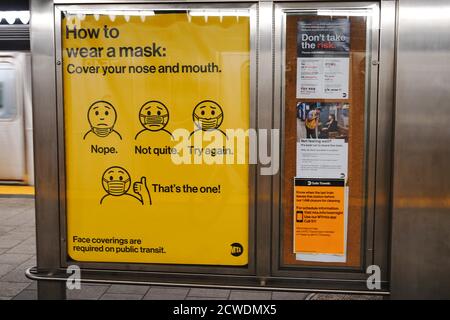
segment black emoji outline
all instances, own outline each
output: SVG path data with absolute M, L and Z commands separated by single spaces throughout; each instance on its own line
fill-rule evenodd
M 94 133 L 97 137 L 104 138 L 105 138 L 114 132 L 115 133 L 119 136 L 120 140 L 122 140 L 122 136 L 121 135 L 118 131 L 114 129 L 114 127 L 117 121 L 118 115 L 117 111 L 113 105 L 109 102 L 104 100 L 98 100 L 93 103 L 92 103 L 88 109 L 87 114 L 87 119 L 90 126 L 90 130 L 85 133 L 83 137 L 84 141 L 90 132 Z M 99 136 L 94 130 L 93 132 L 93 127 L 90 120 L 89 115 L 91 108 L 92 108 L 98 103 L 104 103 L 110 106 L 113 110 L 115 114 L 115 119 L 113 124 L 111 127 L 112 131 L 107 135 L 104 137 Z
M 170 114 L 169 110 L 165 104 L 160 101 L 156 100 L 149 100 L 143 104 L 139 110 L 138 117 L 139 115 L 139 121 L 140 123 L 144 128 L 136 134 L 134 140 L 137 140 L 138 136 L 142 133 L 146 131 L 155 132 L 161 131 L 165 132 L 170 135 L 173 140 L 175 138 L 174 137 L 171 132 L 165 129 L 165 128 L 168 124 L 170 119 Z M 160 129 L 156 130 L 151 130 L 145 127 L 145 125 L 141 120 L 141 112 L 146 105 L 152 103 L 158 103 L 164 107 L 167 112 L 167 122 Z
M 207 99 L 199 102 L 194 108 L 192 112 L 192 119 L 197 129 L 196 129 L 190 133 L 189 138 L 196 132 L 199 131 L 203 131 L 207 132 L 213 131 L 217 131 L 221 132 L 228 140 L 228 137 L 224 131 L 223 131 L 219 128 L 222 124 L 224 120 L 224 112 L 221 106 L 216 102 L 212 100 Z M 207 102 L 215 104 L 220 110 L 221 112 L 221 120 L 219 124 L 218 123 L 217 128 L 209 129 L 202 129 L 204 128 L 198 126 L 196 122 L 197 122 L 195 116 L 195 110 L 202 104 Z
M 131 175 L 126 169 L 120 166 L 115 165 L 107 168 L 103 173 L 101 177 L 101 183 L 103 188 L 106 193 L 100 200 L 100 205 L 102 205 L 104 199 L 108 197 L 108 196 L 119 197 L 126 195 L 136 199 L 143 205 L 145 205 L 144 197 L 139 190 L 139 189 L 143 191 L 148 197 L 149 205 L 152 205 L 152 201 L 149 189 L 148 188 L 145 176 L 142 176 L 139 182 L 132 183 Z M 105 186 L 104 181 L 107 182 L 109 180 L 104 177 L 111 169 L 118 169 L 123 170 L 124 174 L 128 175 L 128 178 L 125 183 L 129 181 L 129 184 L 124 193 L 117 195 L 111 194 L 109 190 Z M 133 183 L 133 190 L 139 197 L 135 195 L 128 192 Z M 109 181 L 112 181 L 111 178 Z

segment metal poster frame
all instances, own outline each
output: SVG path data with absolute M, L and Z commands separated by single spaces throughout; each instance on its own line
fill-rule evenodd
M 62 11 L 73 9 L 79 10 L 86 9 L 92 10 L 99 9 L 107 10 L 112 9 L 116 10 L 135 9 L 165 11 L 177 10 L 200 9 L 210 8 L 217 9 L 221 8 L 244 9 L 250 9 L 250 30 L 255 30 L 256 20 L 256 10 L 255 5 L 249 4 L 237 4 L 230 6 L 225 5 L 215 6 L 207 6 L 194 4 L 190 5 L 182 4 L 145 4 L 147 5 L 107 6 L 109 5 L 56 6 L 55 11 L 55 34 L 57 67 L 56 71 L 57 77 L 57 87 L 58 107 L 59 139 L 60 186 L 61 207 L 60 214 L 62 241 L 66 242 L 65 236 L 67 233 L 66 227 L 67 223 L 66 219 L 65 200 L 65 168 L 64 115 L 63 92 L 62 48 L 61 35 L 61 17 Z M 62 246 L 61 251 L 61 263 L 63 267 L 73 264 L 79 265 L 81 268 L 98 269 L 143 271 L 166 272 L 204 273 L 219 274 L 254 274 L 255 263 L 254 260 L 254 222 L 255 218 L 254 195 L 256 171 L 254 166 L 249 165 L 249 255 L 249 264 L 245 267 L 210 266 L 198 265 L 193 266 L 168 264 L 110 263 L 76 262 L 67 260 L 67 249 L 66 245 Z M 250 88 L 255 88 L 256 75 L 255 70 L 256 61 L 255 50 L 255 32 L 250 31 Z M 250 89 L 250 127 L 255 127 L 255 90 Z
M 388 288 L 388 252 L 382 249 L 387 245 L 384 238 L 389 232 L 389 227 L 386 223 L 389 219 L 389 210 L 387 201 L 390 185 L 385 178 L 389 173 L 390 168 L 386 166 L 385 160 L 381 162 L 376 159 L 387 159 L 391 157 L 389 148 L 383 147 L 389 139 L 386 135 L 392 134 L 392 122 L 389 122 L 385 115 L 392 107 L 392 103 L 385 100 L 379 104 L 378 100 L 392 94 L 393 81 L 389 79 L 393 65 L 393 53 L 390 57 L 383 51 L 388 44 L 387 39 L 393 40 L 393 28 L 390 35 L 389 28 L 382 28 L 386 25 L 393 25 L 395 21 L 393 1 L 389 2 L 357 2 L 305 3 L 293 1 L 275 4 L 275 33 L 274 37 L 275 55 L 274 88 L 284 88 L 285 34 L 285 15 L 291 13 L 314 13 L 316 9 L 358 9 L 373 8 L 375 12 L 380 11 L 380 17 L 375 16 L 372 22 L 372 30 L 368 30 L 371 50 L 367 60 L 366 70 L 370 69 L 370 78 L 366 79 L 366 113 L 365 182 L 366 190 L 365 209 L 362 215 L 361 268 L 330 266 L 319 266 L 315 267 L 283 265 L 280 256 L 283 244 L 282 237 L 279 230 L 283 230 L 281 198 L 283 193 L 282 180 L 284 170 L 282 166 L 279 174 L 274 176 L 273 187 L 274 200 L 273 205 L 273 245 L 279 249 L 272 251 L 273 274 L 278 276 L 311 278 L 316 279 L 335 277 L 337 281 L 359 283 L 364 286 L 367 278 L 366 267 L 375 264 L 381 266 L 382 276 L 382 287 Z M 284 90 L 274 90 L 274 126 L 282 131 L 281 160 L 283 165 L 284 131 Z M 379 83 L 384 84 L 380 89 Z M 382 117 L 386 121 L 379 121 Z M 379 34 L 382 29 L 384 34 Z M 378 223 L 384 221 L 383 225 Z
M 360 292 L 388 294 L 388 255 L 390 218 L 391 150 L 393 127 L 392 118 L 387 116 L 393 109 L 395 17 L 395 0 L 385 0 L 377 2 L 303 1 L 251 1 L 244 3 L 235 0 L 214 2 L 200 0 L 194 1 L 156 1 L 100 0 L 78 1 L 76 5 L 69 1 L 59 0 L 32 0 L 31 40 L 33 71 L 35 145 L 40 147 L 35 149 L 36 187 L 37 267 L 27 270 L 27 276 L 39 281 L 38 290 L 39 298 L 65 298 L 66 268 L 71 264 L 78 264 L 82 270 L 82 281 L 87 282 L 208 287 L 257 289 L 262 290 Z M 290 268 L 281 264 L 279 256 L 282 243 L 280 231 L 280 197 L 282 193 L 279 171 L 271 175 L 260 175 L 261 164 L 250 165 L 249 252 L 249 264 L 245 267 L 110 263 L 75 263 L 67 260 L 66 244 L 64 127 L 62 83 L 61 36 L 60 32 L 61 10 L 68 8 L 118 8 L 130 8 L 155 9 L 162 10 L 199 8 L 249 8 L 251 13 L 250 22 L 251 61 L 250 72 L 250 126 L 256 129 L 283 129 L 282 64 L 283 59 L 282 40 L 283 15 L 286 11 L 312 8 L 355 8 L 373 6 L 379 8 L 379 29 L 373 30 L 372 39 L 370 93 L 367 141 L 367 218 L 365 222 L 367 229 L 361 250 L 364 257 L 364 266 L 377 263 L 382 269 L 382 289 L 377 291 L 368 291 L 366 284 L 367 275 L 365 269 L 313 268 Z

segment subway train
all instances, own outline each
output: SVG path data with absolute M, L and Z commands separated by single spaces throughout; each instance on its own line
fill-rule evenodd
M 0 6 L 0 133 L 0 185 L 34 185 L 33 154 L 33 137 L 31 83 L 31 54 L 29 48 L 29 25 L 30 15 L 27 1 L 15 1 L 12 6 L 4 3 Z

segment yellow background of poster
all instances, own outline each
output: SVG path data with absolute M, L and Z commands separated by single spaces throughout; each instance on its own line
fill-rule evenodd
M 66 169 L 67 244 L 69 257 L 78 261 L 153 263 L 227 265 L 244 265 L 248 263 L 249 169 L 247 164 L 209 165 L 175 165 L 168 155 L 135 154 L 135 146 L 156 148 L 173 147 L 179 142 L 172 141 L 170 135 L 163 131 L 153 132 L 146 131 L 135 140 L 135 135 L 143 129 L 139 119 L 139 111 L 145 102 L 152 100 L 162 101 L 169 111 L 170 118 L 165 128 L 169 133 L 178 128 L 194 131 L 195 127 L 192 118 L 193 109 L 202 100 L 213 100 L 222 107 L 224 116 L 220 129 L 240 128 L 245 130 L 249 128 L 249 49 L 249 17 L 209 17 L 207 22 L 203 17 L 188 18 L 186 14 L 167 13 L 146 17 L 144 22 L 137 16 L 132 16 L 128 22 L 118 15 L 114 22 L 102 14 L 96 22 L 94 15 L 87 15 L 83 21 L 62 19 L 62 36 Z M 143 205 L 131 197 L 111 197 L 100 205 L 100 201 L 106 193 L 103 187 L 102 176 L 106 169 L 114 165 L 127 169 L 131 177 L 130 193 L 133 193 L 133 184 L 145 177 L 150 190 L 152 205 Z M 139 74 L 121 73 L 102 75 L 101 66 L 115 66 L 174 65 L 178 63 L 188 65 L 205 65 L 211 62 L 219 66 L 221 72 L 205 73 L 169 73 Z M 83 138 L 90 128 L 87 118 L 88 108 L 98 100 L 107 101 L 116 108 L 117 118 L 114 128 L 121 136 L 111 134 L 106 137 L 90 134 Z M 106 57 L 106 48 L 122 46 L 161 48 L 165 56 L 157 57 L 110 57 Z M 219 193 L 155 192 L 151 184 L 170 185 L 210 186 L 221 188 Z M 87 251 L 94 241 L 117 250 L 132 246 L 132 239 L 140 239 L 141 243 L 134 242 L 134 248 L 163 248 L 164 253 Z M 66 24 L 71 28 L 100 29 L 99 39 L 75 39 L 72 33 L 66 39 Z M 103 47 L 102 57 L 69 57 L 66 48 Z M 100 66 L 99 73 L 68 73 L 69 64 L 76 66 Z M 120 35 L 116 38 L 104 38 L 103 27 L 119 29 Z M 114 148 L 117 153 L 103 154 L 92 152 L 92 146 Z M 231 255 L 233 242 L 243 246 L 243 255 Z M 89 238 L 90 243 L 74 242 L 74 236 Z M 120 245 L 117 239 L 127 239 L 129 245 Z M 83 252 L 73 246 L 84 246 Z

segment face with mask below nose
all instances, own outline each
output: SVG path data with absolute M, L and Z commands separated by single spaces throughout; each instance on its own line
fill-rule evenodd
M 107 169 L 104 173 L 102 177 L 102 184 L 104 189 L 109 195 L 116 196 L 120 196 L 126 194 L 130 187 L 131 183 L 131 179 L 129 173 L 125 169 L 121 167 L 115 166 L 116 167 L 111 167 Z
M 142 106 L 139 112 L 140 121 L 143 126 L 148 130 L 153 131 L 158 131 L 163 129 L 167 124 L 169 120 L 169 114 L 168 110 L 165 105 L 158 101 L 149 101 Z
M 198 104 L 194 109 L 193 114 L 193 119 L 194 123 L 198 129 L 205 131 L 214 130 L 219 128 L 223 121 L 223 111 L 219 104 L 213 101 L 209 100 L 204 100 Z
M 100 137 L 106 137 L 112 132 L 117 119 L 117 115 L 116 111 L 113 106 L 109 103 L 105 101 L 98 101 L 91 105 L 88 111 L 88 120 L 91 127 L 91 131 Z

